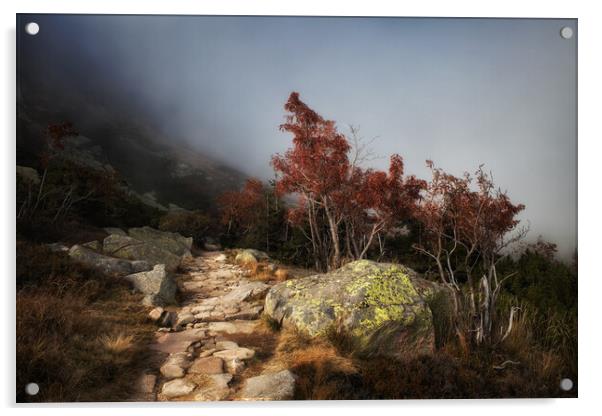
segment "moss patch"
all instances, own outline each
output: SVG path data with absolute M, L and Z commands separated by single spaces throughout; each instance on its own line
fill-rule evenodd
M 353 335 L 361 337 L 365 336 L 389 322 L 398 322 L 408 326 L 416 320 L 413 306 L 420 297 L 407 274 L 401 267 L 394 266 L 384 270 L 373 267 L 371 272 L 352 282 L 346 289 L 351 296 L 362 295 L 364 299 L 361 303 L 361 308 L 369 308 L 373 310 L 372 316 L 361 320 L 358 327 L 353 329 Z M 371 265 L 361 261 L 352 265 L 354 269 L 368 270 Z

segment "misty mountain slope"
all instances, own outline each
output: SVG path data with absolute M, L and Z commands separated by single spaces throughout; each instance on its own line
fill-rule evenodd
M 247 176 L 242 173 L 203 154 L 184 143 L 172 140 L 140 121 L 129 119 L 117 110 L 112 111 L 106 106 L 88 103 L 81 97 L 66 94 L 59 97 L 60 105 L 56 101 L 57 95 L 28 90 L 22 86 L 18 103 L 17 134 L 17 164 L 38 167 L 40 153 L 45 149 L 44 134 L 47 125 L 70 121 L 80 135 L 69 139 L 63 152 L 64 156 L 88 166 L 118 172 L 132 190 L 139 194 L 145 194 L 166 207 L 171 203 L 187 209 L 213 209 L 215 198 L 224 191 L 239 188 Z

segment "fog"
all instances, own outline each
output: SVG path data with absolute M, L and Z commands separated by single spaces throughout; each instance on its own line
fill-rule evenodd
M 299 91 L 302 99 L 326 118 L 336 120 L 341 131 L 348 133 L 348 125 L 359 126 L 364 137 L 376 138 L 371 146 L 379 158 L 369 163 L 385 169 L 390 153 L 402 154 L 408 172 L 427 179 L 426 158 L 454 174 L 475 170 L 481 163 L 493 173 L 496 184 L 507 190 L 514 201 L 526 204 L 522 224 L 531 226 L 530 239 L 540 235 L 559 244 L 560 254 L 567 258 L 576 248 L 577 163 L 576 108 L 576 67 L 577 23 L 573 20 L 448 19 L 135 16 L 20 15 L 18 43 L 20 74 L 64 92 L 57 101 L 78 93 L 90 102 L 154 126 L 173 142 L 182 141 L 246 173 L 266 179 L 274 176 L 269 164 L 271 154 L 286 150 L 291 138 L 278 130 L 284 116 L 283 106 L 291 91 Z M 22 33 L 22 26 L 30 20 L 40 23 L 40 33 L 34 37 Z M 559 33 L 563 26 L 572 26 L 574 37 L 564 40 Z

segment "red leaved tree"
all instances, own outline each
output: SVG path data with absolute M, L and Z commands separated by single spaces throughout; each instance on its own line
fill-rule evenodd
M 280 126 L 281 130 L 293 133 L 293 147 L 283 155 L 273 155 L 272 164 L 275 170 L 280 176 L 276 183 L 276 190 L 282 194 L 297 194 L 300 198 L 300 202 L 307 213 L 306 217 L 316 264 L 319 269 L 339 266 L 341 259 L 341 248 L 339 236 L 339 227 L 343 218 L 336 202 L 344 198 L 342 185 L 347 179 L 350 164 L 347 156 L 350 146 L 344 136 L 337 131 L 334 121 L 324 119 L 299 99 L 299 93 L 293 92 L 285 105 L 285 110 L 290 113 L 286 118 L 286 122 Z M 328 235 L 323 232 L 323 218 L 327 223 Z
M 414 246 L 418 251 L 430 257 L 434 262 L 442 282 L 456 293 L 456 313 L 461 307 L 469 312 L 469 328 L 463 328 L 474 334 L 474 340 L 478 343 L 491 341 L 497 301 L 503 282 L 512 275 L 498 276 L 496 266 L 507 253 L 509 246 L 522 239 L 527 232 L 526 228 L 517 229 L 519 221 L 516 217 L 525 207 L 521 204 L 513 204 L 506 193 L 495 187 L 491 176 L 480 167 L 473 176 L 467 173 L 460 177 L 449 174 L 439 168 L 435 168 L 431 161 L 426 162 L 432 172 L 432 179 L 427 188 L 416 214 L 423 227 L 420 243 Z M 514 312 L 512 308 L 510 315 L 510 322 L 504 336 L 509 333 Z M 461 284 L 460 277 L 466 280 L 466 285 Z M 460 305 L 465 297 L 468 305 Z M 465 289 L 467 293 L 466 297 L 462 296 Z
M 421 191 L 426 187 L 426 182 L 413 176 L 403 177 L 404 169 L 402 157 L 396 154 L 391 156 L 389 171 L 385 172 L 372 169 L 365 170 L 358 167 L 354 168 L 348 179 L 348 191 L 344 193 L 345 197 L 339 202 L 344 212 L 344 220 L 347 251 L 349 257 L 356 259 L 365 258 L 368 250 L 374 242 L 375 238 L 379 240 L 379 245 L 382 254 L 383 243 L 380 238 L 381 234 L 405 219 L 411 218 L 415 212 Z
M 247 180 L 242 190 L 238 191 L 228 191 L 219 196 L 217 201 L 221 216 L 221 221 L 223 225 L 227 226 L 227 232 L 229 233 L 236 229 L 242 232 L 243 234 L 249 232 L 258 222 L 258 217 L 262 215 L 265 211 L 264 187 L 262 183 L 259 179 L 252 178 Z
M 273 155 L 272 164 L 278 176 L 275 189 L 281 194 L 295 194 L 298 198 L 298 205 L 289 212 L 289 217 L 293 223 L 307 230 L 306 236 L 311 242 L 316 268 L 322 270 L 340 267 L 344 256 L 352 259 L 364 258 L 374 242 L 387 227 L 407 216 L 413 210 L 425 183 L 412 176 L 403 178 L 403 162 L 399 155 L 392 156 L 389 173 L 371 169 L 365 170 L 357 165 L 357 154 L 350 160 L 351 145 L 346 137 L 338 132 L 334 121 L 326 120 L 301 101 L 298 93 L 292 92 L 284 108 L 290 113 L 280 129 L 293 134 L 293 146 L 282 155 Z

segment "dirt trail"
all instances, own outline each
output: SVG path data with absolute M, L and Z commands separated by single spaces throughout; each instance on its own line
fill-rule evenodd
M 135 400 L 179 401 L 254 400 L 274 400 L 290 398 L 294 389 L 294 378 L 288 371 L 272 372 L 258 376 L 271 352 L 264 347 L 273 343 L 275 335 L 271 334 L 259 318 L 263 310 L 263 300 L 271 284 L 249 280 L 241 267 L 228 262 L 224 252 L 203 252 L 200 256 L 185 260 L 183 267 L 184 273 L 175 277 L 183 298 L 180 307 L 171 309 L 172 328 L 162 328 L 157 331 L 155 343 L 150 347 L 162 358 L 160 368 L 151 369 L 142 376 Z

